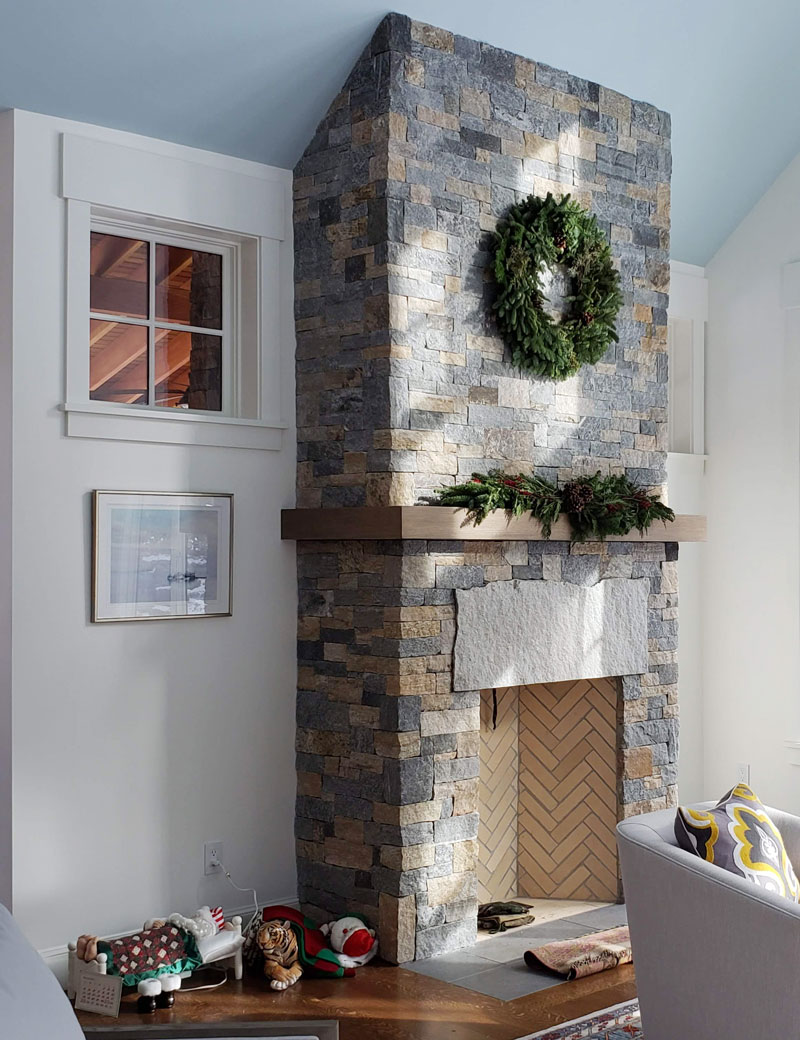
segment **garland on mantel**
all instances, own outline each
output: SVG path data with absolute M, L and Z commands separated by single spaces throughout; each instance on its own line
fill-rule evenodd
M 541 523 L 543 538 L 550 538 L 553 525 L 562 513 L 567 514 L 572 530 L 572 541 L 604 540 L 608 536 L 624 536 L 635 528 L 643 533 L 656 520 L 671 522 L 675 516 L 672 509 L 624 475 L 603 476 L 598 472 L 592 476 L 578 477 L 561 488 L 540 477 L 521 474 L 512 475 L 493 469 L 488 474 L 474 473 L 469 482 L 437 490 L 438 505 L 467 509 L 469 518 L 479 525 L 491 511 L 502 509 L 516 517 L 528 511 Z

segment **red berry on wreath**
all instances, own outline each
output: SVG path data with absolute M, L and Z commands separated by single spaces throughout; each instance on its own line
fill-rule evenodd
M 594 320 L 594 316 L 591 312 L 585 311 L 582 316 L 582 320 L 585 325 L 591 325 Z

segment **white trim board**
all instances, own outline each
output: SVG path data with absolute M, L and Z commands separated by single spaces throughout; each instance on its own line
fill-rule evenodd
M 216 165 L 163 155 L 94 138 L 65 133 L 62 137 L 62 174 L 61 193 L 64 198 L 242 233 L 281 240 L 286 238 L 286 214 L 283 186 L 271 178 L 244 175 Z

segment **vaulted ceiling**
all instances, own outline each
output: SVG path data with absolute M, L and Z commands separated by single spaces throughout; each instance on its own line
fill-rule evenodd
M 17 107 L 119 128 L 291 168 L 387 7 L 379 0 L 0 0 L 0 107 Z M 667 109 L 673 116 L 673 257 L 704 264 L 800 148 L 800 63 L 796 60 L 800 7 L 795 0 L 767 0 L 757 5 L 743 0 L 467 0 L 398 0 L 398 8 L 411 16 L 551 64 Z

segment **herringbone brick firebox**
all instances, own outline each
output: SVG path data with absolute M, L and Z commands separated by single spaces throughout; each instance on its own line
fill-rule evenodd
M 478 899 L 483 902 L 521 897 L 613 901 L 620 895 L 617 853 L 614 830 L 618 819 L 618 724 L 621 716 L 618 681 L 605 678 L 485 690 L 481 694 L 481 737 L 479 793 Z
M 664 489 L 667 410 L 666 320 L 669 230 L 669 117 L 655 108 L 563 72 L 394 14 L 384 20 L 326 115 L 295 171 L 298 507 L 337 515 L 343 507 L 412 506 L 436 488 L 492 467 L 536 472 L 558 482 L 586 472 L 623 472 L 649 486 Z M 300 899 L 311 915 L 359 911 L 378 926 L 383 955 L 401 962 L 469 945 L 475 940 L 477 899 L 489 884 L 479 840 L 499 812 L 515 818 L 518 881 L 550 858 L 552 883 L 590 884 L 582 866 L 610 885 L 608 864 L 595 840 L 600 820 L 675 803 L 677 749 L 677 545 L 637 540 L 581 545 L 560 541 L 413 537 L 364 535 L 298 541 L 297 858 Z M 492 322 L 488 235 L 512 202 L 545 192 L 570 193 L 596 215 L 612 246 L 624 297 L 616 343 L 599 364 L 559 384 L 529 377 L 512 367 Z M 481 743 L 501 739 L 481 729 L 482 691 L 497 688 L 501 706 L 516 698 L 519 726 L 517 783 L 528 784 L 527 752 L 552 759 L 552 776 L 539 787 L 539 803 L 580 801 L 585 840 L 573 859 L 559 865 L 545 825 L 487 790 Z M 606 739 L 612 707 L 608 678 L 615 692 L 615 766 L 593 746 L 598 768 L 571 786 L 570 710 L 560 715 L 580 680 L 591 681 L 581 696 L 598 708 L 594 738 Z M 507 690 L 545 682 L 546 691 Z

